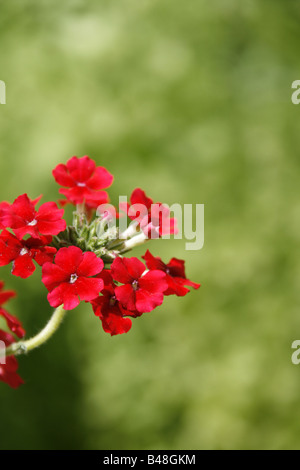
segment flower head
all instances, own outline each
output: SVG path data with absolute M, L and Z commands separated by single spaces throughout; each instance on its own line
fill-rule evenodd
M 185 269 L 185 262 L 176 258 L 172 258 L 170 262 L 166 264 L 162 262 L 161 258 L 155 257 L 148 250 L 143 257 L 149 270 L 160 270 L 166 273 L 166 280 L 168 284 L 168 288 L 164 294 L 166 295 L 170 295 L 174 294 L 178 296 L 184 296 L 191 291 L 184 286 L 190 286 L 197 290 L 200 286 L 200 284 L 195 283 L 186 278 Z
M 48 301 L 52 307 L 57 307 L 64 304 L 64 310 L 71 310 L 78 306 L 81 300 L 90 301 L 96 298 L 102 289 L 104 284 L 102 279 L 93 277 L 100 273 L 104 266 L 103 261 L 91 252 L 87 252 L 83 253 L 81 249 L 75 246 L 71 246 L 67 248 L 61 248 L 57 253 L 54 264 L 48 262 L 43 265 L 42 272 L 42 280 L 48 291 Z
M 106 192 L 101 190 L 110 186 L 113 181 L 113 176 L 103 167 L 97 167 L 94 161 L 87 156 L 80 158 L 74 156 L 66 164 L 59 164 L 53 171 L 53 175 L 57 183 L 64 187 L 59 190 L 60 193 L 65 195 L 69 202 L 76 205 L 85 203 L 91 208 L 96 208 L 100 205 L 108 202 L 108 196 Z
M 161 271 L 155 270 L 145 273 L 145 265 L 134 256 L 133 258 L 117 258 L 112 262 L 111 271 L 113 279 L 123 284 L 115 288 L 115 294 L 116 298 L 126 309 L 136 313 L 136 317 L 146 312 L 150 312 L 163 303 L 164 295 L 164 291 L 169 287 L 165 279 L 166 275 Z
M 37 212 L 35 206 L 39 199 L 31 201 L 25 193 L 16 199 L 13 204 L 5 206 L 0 213 L 0 223 L 3 227 L 12 229 L 17 237 L 21 239 L 28 234 L 35 238 L 38 238 L 42 235 L 56 235 L 58 234 L 66 229 L 66 222 L 62 219 L 64 211 L 63 209 L 58 209 L 57 205 L 53 202 L 48 202 L 41 205 Z

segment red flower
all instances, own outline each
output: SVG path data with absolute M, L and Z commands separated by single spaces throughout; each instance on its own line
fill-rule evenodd
M 128 316 L 133 316 L 132 312 L 126 310 L 117 299 L 115 293 L 116 284 L 114 283 L 109 270 L 105 270 L 98 276 L 104 280 L 104 287 L 101 293 L 102 295 L 98 297 L 91 302 L 95 315 L 100 318 L 104 331 L 111 334 L 111 336 L 126 333 L 131 329 L 132 323 L 131 319 L 123 317 Z
M 155 308 L 163 303 L 164 296 L 163 292 L 169 287 L 165 279 L 166 275 L 158 270 L 149 271 L 145 275 L 145 265 L 134 256 L 133 258 L 117 258 L 112 262 L 111 271 L 113 279 L 126 285 L 115 287 L 115 294 L 118 301 L 127 309 L 131 311 L 137 311 L 136 316 L 146 312 L 150 312 Z
M 150 238 L 158 238 L 165 235 L 177 233 L 176 219 L 170 217 L 170 211 L 168 207 L 161 203 L 156 203 L 154 204 L 152 199 L 146 196 L 145 192 L 139 188 L 138 188 L 133 191 L 130 200 L 131 205 L 127 204 L 128 205 L 121 204 L 121 209 L 126 212 L 131 220 L 136 220 L 146 235 Z
M 57 307 L 64 304 L 64 310 L 71 310 L 78 306 L 80 300 L 89 301 L 95 299 L 103 287 L 103 279 L 91 277 L 100 273 L 104 266 L 103 261 L 91 252 L 87 252 L 83 253 L 80 248 L 73 246 L 66 248 L 61 248 L 58 252 L 55 258 L 55 264 L 49 263 L 44 264 L 42 270 L 42 280 L 49 292 L 48 297 L 49 302 L 52 307 Z
M 15 317 L 2 308 L 2 305 L 12 298 L 17 294 L 13 291 L 3 291 L 4 283 L 0 280 L 0 314 L 5 320 L 7 324 L 11 331 L 21 338 L 25 335 L 25 331 L 22 326 L 21 322 Z M 0 366 L 0 381 L 5 382 L 13 388 L 17 388 L 24 383 L 20 376 L 17 374 L 18 364 L 17 359 L 13 356 L 9 356 L 5 358 L 5 363 L 2 365 L 3 359 L 1 355 Z M 0 328 L 0 341 L 4 343 L 5 347 L 7 347 L 15 341 L 13 335 L 8 332 L 4 331 Z M 0 347 L 0 353 L 4 354 L 3 348 Z
M 8 326 L 12 332 L 16 334 L 19 338 L 21 338 L 25 335 L 25 331 L 22 326 L 22 324 L 17 318 L 10 314 L 4 309 L 2 307 L 7 301 L 16 296 L 16 292 L 11 290 L 3 291 L 4 286 L 4 282 L 0 280 L 0 316 L 1 316 L 5 319 Z
M 3 227 L 13 229 L 17 237 L 21 239 L 27 234 L 28 234 L 35 238 L 39 238 L 40 234 L 45 235 L 56 235 L 65 230 L 66 228 L 66 223 L 62 218 L 64 211 L 63 209 L 58 209 L 57 205 L 53 202 L 44 203 L 36 212 L 35 206 L 39 199 L 32 201 L 28 198 L 27 193 L 17 198 L 12 205 L 8 205 L 0 214 L 0 223 Z
M 53 175 L 57 183 L 69 189 L 60 189 L 59 192 L 65 195 L 70 202 L 75 205 L 85 203 L 90 207 L 96 208 L 100 205 L 108 202 L 108 196 L 106 192 L 101 190 L 110 186 L 113 181 L 113 176 L 103 167 L 97 167 L 94 161 L 87 156 L 80 158 L 74 156 L 68 161 L 66 165 L 60 163 L 53 171 Z
M 164 294 L 169 295 L 175 294 L 178 296 L 185 296 L 190 290 L 183 286 L 189 286 L 198 289 L 201 285 L 193 282 L 186 278 L 185 271 L 185 262 L 176 258 L 172 258 L 170 262 L 166 264 L 162 262 L 161 258 L 155 257 L 148 250 L 142 258 L 146 261 L 147 269 L 154 270 L 160 270 L 166 273 L 166 280 L 168 284 L 168 288 Z
M 25 382 L 22 379 L 17 373 L 18 368 L 18 364 L 17 359 L 13 356 L 8 356 L 5 360 L 5 364 L 0 363 L 0 381 L 7 383 L 11 388 L 17 388 Z M 0 329 L 0 341 L 4 342 L 5 346 L 6 347 L 15 342 L 14 338 L 11 334 Z M 5 351 L 1 351 L 1 347 L 0 351 L 3 352 Z
M 57 249 L 46 245 L 52 242 L 52 237 L 41 237 L 40 239 L 30 238 L 26 240 L 20 240 L 5 229 L 0 236 L 0 266 L 5 266 L 12 262 L 13 264 L 12 274 L 20 277 L 24 279 L 32 275 L 36 268 L 33 262 L 34 259 L 40 266 L 47 262 L 52 262 Z

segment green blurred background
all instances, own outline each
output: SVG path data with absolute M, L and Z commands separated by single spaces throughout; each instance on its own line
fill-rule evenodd
M 200 252 L 185 251 L 185 241 L 153 241 L 148 247 L 167 261 L 173 256 L 186 259 L 188 276 L 203 286 L 184 298 L 169 297 L 161 308 L 136 320 L 131 333 L 113 338 L 105 334 L 90 308 L 82 306 L 71 312 L 56 336 L 45 346 L 20 359 L 20 372 L 27 384 L 16 391 L 0 384 L 0 449 L 225 449 L 300 448 L 300 368 L 291 363 L 291 343 L 300 337 L 299 284 L 299 186 L 300 108 L 291 103 L 291 83 L 299 77 L 300 5 L 298 0 L 186 0 L 124 0 L 78 1 L 15 0 L 0 4 L 0 79 L 7 83 L 7 104 L 0 106 L 0 167 L 1 199 L 10 201 L 26 191 L 32 198 L 44 193 L 44 201 L 58 198 L 58 188 L 51 175 L 52 168 L 74 155 L 88 155 L 116 175 L 110 194 L 113 203 L 139 185 L 156 200 L 172 203 L 205 203 L 205 246 Z M 40 330 L 51 313 L 39 272 L 25 282 L 10 275 L 9 266 L 0 272 L 8 287 L 18 289 L 18 298 L 10 303 L 10 311 L 20 316 L 30 336 Z

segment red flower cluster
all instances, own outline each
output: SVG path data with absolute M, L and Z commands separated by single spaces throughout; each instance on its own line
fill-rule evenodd
M 145 258 L 149 272 L 143 263 L 136 258 L 117 258 L 112 264 L 110 271 L 106 270 L 100 275 L 104 282 L 104 288 L 101 296 L 91 302 L 95 313 L 102 321 L 103 329 L 112 335 L 121 334 L 127 332 L 131 327 L 132 322 L 128 317 L 137 317 L 142 315 L 143 313 L 150 312 L 163 303 L 164 296 L 174 294 L 182 296 L 186 295 L 190 291 L 183 285 L 188 285 L 197 289 L 201 286 L 186 279 L 184 267 L 184 261 L 173 258 L 167 266 L 158 258 L 153 257 L 148 250 L 143 258 Z M 123 285 L 116 284 L 117 282 Z
M 25 331 L 20 321 L 15 317 L 6 311 L 2 306 L 10 299 L 15 297 L 16 293 L 13 291 L 3 291 L 4 283 L 0 280 L 0 316 L 4 318 L 8 327 L 18 338 L 22 338 L 25 334 Z M 2 363 L 4 358 L 1 358 L 0 363 L 0 381 L 5 382 L 13 388 L 17 388 L 24 383 L 21 377 L 17 374 L 18 366 L 18 362 L 14 356 L 9 356 L 5 358 L 5 363 Z M 0 341 L 4 343 L 6 348 L 16 341 L 14 336 L 10 333 L 1 329 L 0 330 Z M 0 352 L 4 353 L 1 347 Z
M 167 264 L 147 251 L 143 257 L 146 264 L 134 257 L 124 259 L 123 254 L 133 247 L 134 243 L 128 245 L 129 238 L 135 235 L 128 231 L 127 240 L 123 241 L 120 228 L 107 224 L 114 218 L 106 216 L 111 212 L 99 211 L 93 221 L 96 207 L 108 203 L 108 194 L 102 190 L 112 185 L 113 177 L 104 167 L 96 167 L 95 162 L 85 155 L 83 158 L 72 157 L 67 163 L 58 165 L 53 172 L 56 182 L 63 187 L 58 191 L 66 197 L 60 205 L 71 204 L 76 206 L 72 225 L 68 227 L 63 217 L 64 210 L 59 208 L 55 202 L 46 202 L 36 209 L 41 197 L 33 201 L 25 194 L 21 195 L 11 204 L 4 202 L 0 203 L 0 266 L 12 264 L 12 274 L 24 278 L 31 276 L 36 268 L 36 264 L 42 267 L 42 281 L 48 291 L 48 300 L 51 306 L 56 308 L 62 305 L 65 310 L 71 310 L 77 307 L 81 301 L 90 303 L 96 316 L 101 320 L 104 331 L 114 335 L 126 333 L 131 329 L 133 319 L 153 310 L 162 304 L 165 296 L 173 295 L 184 296 L 189 292 L 188 286 L 197 289 L 201 286 L 186 278 L 184 261 L 174 258 Z M 170 216 L 170 209 L 162 203 L 154 204 L 142 189 L 136 188 L 132 193 L 130 203 L 121 208 L 142 232 L 141 236 L 142 242 L 148 238 L 157 238 L 177 232 L 176 220 Z M 10 331 L 20 338 L 24 336 L 25 332 L 20 322 L 1 307 L 3 303 L 16 294 L 11 291 L 0 291 L 0 315 L 6 322 Z M 19 386 L 22 382 L 16 371 L 18 366 L 15 357 L 9 356 L 5 365 L 0 365 L 0 379 L 13 387 Z M 0 339 L 8 346 L 16 340 L 11 333 L 0 330 Z M 1 290 L 4 283 L 0 283 Z

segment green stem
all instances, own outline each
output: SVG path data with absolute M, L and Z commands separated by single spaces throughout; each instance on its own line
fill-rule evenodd
M 59 327 L 65 317 L 66 313 L 62 306 L 59 306 L 54 312 L 52 316 L 46 326 L 34 337 L 30 339 L 25 341 L 21 341 L 14 343 L 6 349 L 6 356 L 13 355 L 18 355 L 26 353 L 40 346 L 46 342 L 56 331 Z

